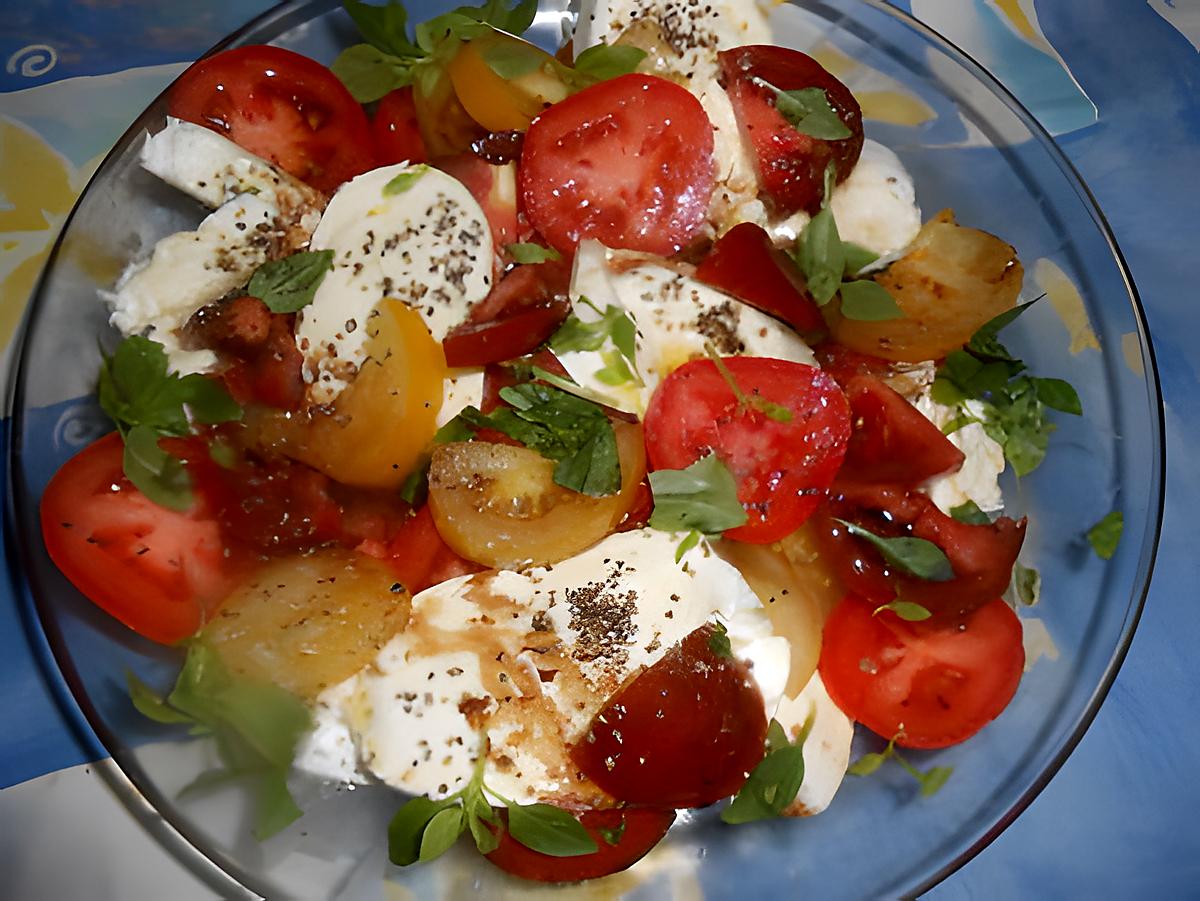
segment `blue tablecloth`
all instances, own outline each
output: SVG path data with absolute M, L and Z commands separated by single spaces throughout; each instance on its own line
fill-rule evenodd
M 1152 588 L 1130 655 L 1089 733 L 1049 787 L 1001 837 L 931 894 L 940 897 L 1200 897 L 1200 841 L 1194 823 L 1200 792 L 1195 766 L 1200 741 L 1200 687 L 1193 644 L 1200 637 L 1199 572 L 1191 517 L 1200 507 L 1200 469 L 1191 463 L 1188 450 L 1200 444 L 1200 301 L 1187 276 L 1200 220 L 1200 4 L 1193 0 L 909 0 L 900 4 L 962 44 L 1010 86 L 1056 135 L 1105 210 L 1141 291 L 1162 376 L 1168 439 L 1168 488 L 1163 537 Z M 0 345 L 7 344 L 55 233 L 96 162 L 138 111 L 194 56 L 271 4 L 265 0 L 224 0 L 190 5 L 145 1 L 31 0 L 5 13 L 0 90 Z M 96 742 L 68 727 L 70 705 L 47 659 L 39 628 L 6 586 L 0 589 L 0 784 L 0 867 L 13 898 L 207 897 L 211 893 L 151 842 L 86 766 L 105 755 Z

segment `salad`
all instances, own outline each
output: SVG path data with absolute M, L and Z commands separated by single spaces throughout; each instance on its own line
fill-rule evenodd
M 854 94 L 807 54 L 772 45 L 767 13 L 751 0 L 700 5 L 668 0 L 584 4 L 571 37 L 554 55 L 524 40 L 537 4 L 464 6 L 410 29 L 403 6 L 343 2 L 363 37 L 329 67 L 275 46 L 236 47 L 196 63 L 170 89 L 168 121 L 141 146 L 141 166 L 209 211 L 136 257 L 103 298 L 122 337 L 103 358 L 97 396 L 116 427 L 57 472 L 41 500 L 43 535 L 51 558 L 85 596 L 143 637 L 182 649 L 182 671 L 168 692 L 129 678 L 132 703 L 149 718 L 213 732 L 228 773 L 253 784 L 260 839 L 302 817 L 286 785 L 294 768 L 335 783 L 382 783 L 399 790 L 387 848 L 401 867 L 435 859 L 465 835 L 494 865 L 521 878 L 557 882 L 595 878 L 629 867 L 663 839 L 681 811 L 718 805 L 725 824 L 821 813 L 848 773 L 863 776 L 894 760 L 932 795 L 951 775 L 908 752 L 963 743 L 1001 713 L 1017 691 L 1026 656 L 1013 604 L 1037 598 L 1038 574 L 1018 562 L 1027 523 L 1005 516 L 999 474 L 1031 472 L 1045 455 L 1055 412 L 1082 412 L 1067 382 L 1031 375 L 998 334 L 1021 313 L 1022 268 L 1013 247 L 942 212 L 923 218 L 912 179 L 893 152 L 866 137 Z M 850 761 L 855 723 L 879 736 L 881 751 Z

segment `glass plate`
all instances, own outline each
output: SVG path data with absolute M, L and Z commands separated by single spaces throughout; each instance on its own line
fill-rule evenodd
M 841 74 L 853 89 L 885 89 L 919 100 L 933 117 L 913 126 L 867 121 L 867 134 L 895 149 L 914 176 L 925 215 L 953 206 L 961 222 L 997 233 L 1016 246 L 1027 269 L 1025 300 L 1050 289 L 1052 295 L 1005 332 L 1006 342 L 1040 374 L 1066 378 L 1079 388 L 1087 416 L 1060 416 L 1047 460 L 1031 477 L 1005 485 L 1010 512 L 1031 517 L 1025 554 L 1043 572 L 1043 602 L 1021 616 L 1041 621 L 1058 657 L 1035 662 L 1006 713 L 965 746 L 914 756 L 920 766 L 953 765 L 956 773 L 935 799 L 918 799 L 914 782 L 892 766 L 867 779 L 847 779 L 829 811 L 813 819 L 724 827 L 710 810 L 685 817 L 662 846 L 630 871 L 592 885 L 603 896 L 732 898 L 771 891 L 828 898 L 916 894 L 963 864 L 1015 818 L 1051 778 L 1093 718 L 1127 650 L 1149 581 L 1160 524 L 1164 443 L 1159 388 L 1141 307 L 1107 225 L 1084 184 L 1050 138 L 1005 90 L 958 50 L 906 15 L 876 0 L 830 0 L 777 10 L 777 42 L 857 61 Z M 84 192 L 55 249 L 28 316 L 15 384 L 9 445 L 10 539 L 62 673 L 90 725 L 129 780 L 123 793 L 141 816 L 149 805 L 166 821 L 161 830 L 222 896 L 383 898 L 402 885 L 419 897 L 522 894 L 536 889 L 496 872 L 463 844 L 435 865 L 398 870 L 385 861 L 385 826 L 400 797 L 387 789 L 337 789 L 297 776 L 292 785 L 306 814 L 287 831 L 261 845 L 249 837 L 246 796 L 237 788 L 180 798 L 178 790 L 216 761 L 212 747 L 144 720 L 130 707 L 123 672 L 132 669 L 153 685 L 168 686 L 179 663 L 177 653 L 142 640 L 94 608 L 53 568 L 38 538 L 37 499 L 52 472 L 85 443 L 108 428 L 90 396 L 99 362 L 97 337 L 111 337 L 96 289 L 112 284 L 125 261 L 166 233 L 195 226 L 196 206 L 137 167 L 142 133 L 162 125 L 166 105 L 161 97 L 131 126 Z M 356 37 L 348 18 L 328 0 L 284 3 L 220 45 L 272 42 L 328 62 Z M 1125 512 L 1125 536 L 1111 562 L 1097 560 L 1082 536 L 1087 527 L 1115 507 Z M 533 36 L 552 47 L 569 19 L 564 0 L 550 0 L 538 14 Z M 1083 305 L 1064 320 L 1054 310 L 1071 299 L 1062 278 L 1077 286 Z M 444 9 L 439 4 L 418 1 L 410 7 L 415 22 Z M 861 736 L 854 754 L 878 745 Z

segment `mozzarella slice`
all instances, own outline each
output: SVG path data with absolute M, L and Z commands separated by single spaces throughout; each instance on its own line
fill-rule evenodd
M 124 334 L 145 334 L 165 347 L 173 370 L 181 372 L 203 371 L 214 364 L 217 358 L 209 351 L 189 352 L 181 349 L 177 333 L 196 310 L 245 285 L 257 267 L 266 261 L 274 242 L 279 241 L 275 207 L 255 195 L 245 194 L 233 198 L 203 220 L 196 231 L 175 233 L 157 242 L 149 259 L 126 270 L 112 293 L 102 294 L 112 306 L 111 323 Z
M 452 579 L 415 596 L 408 629 L 383 648 L 370 666 L 318 698 L 316 729 L 300 753 L 299 766 L 332 778 L 346 778 L 347 749 L 355 749 L 358 764 L 382 781 L 409 792 L 440 797 L 459 789 L 470 778 L 485 731 L 490 742 L 484 777 L 490 787 L 513 799 L 595 801 L 603 796 L 570 765 L 567 747 L 585 732 L 593 717 L 627 680 L 659 660 L 684 637 L 717 616 L 726 624 L 733 654 L 748 661 L 763 698 L 766 716 L 772 716 L 786 684 L 791 652 L 787 640 L 773 635 L 758 599 L 734 567 L 719 559 L 703 541 L 676 563 L 673 557 L 682 535 L 642 530 L 613 535 L 573 559 L 523 572 L 501 571 Z
M 810 816 L 821 812 L 829 805 L 844 777 L 848 766 L 854 729 L 853 721 L 840 710 L 829 696 L 818 673 L 814 672 L 802 692 L 796 698 L 783 698 L 774 717 L 794 741 L 812 716 L 811 727 L 803 746 L 804 778 L 796 799 L 784 812 L 789 816 Z
M 436 340 L 440 341 L 452 327 L 463 321 L 470 306 L 489 292 L 492 274 L 492 236 L 484 213 L 465 186 L 447 174 L 428 167 L 402 164 L 377 169 L 359 176 L 337 190 L 311 239 L 312 250 L 334 250 L 333 268 L 323 280 L 313 300 L 297 317 L 297 345 L 306 358 L 305 373 L 314 403 L 330 403 L 350 381 L 365 359 L 366 324 L 382 298 L 396 298 L 418 312 Z
M 577 250 L 570 290 L 576 313 L 583 320 L 595 319 L 597 315 L 581 298 L 602 310 L 613 304 L 627 311 L 637 326 L 636 367 L 643 383 L 612 386 L 596 378 L 596 373 L 606 365 L 602 353 L 567 353 L 559 357 L 574 380 L 589 389 L 614 400 L 615 405 L 641 414 L 659 381 L 684 362 L 705 356 L 705 342 L 710 342 L 721 355 L 752 355 L 817 365 L 812 352 L 795 332 L 777 320 L 681 272 L 639 255 L 611 251 L 595 241 L 585 240 Z
M 454 369 L 444 381 L 443 388 L 443 401 L 436 418 L 436 424 L 439 429 L 452 420 L 467 406 L 480 407 L 482 402 L 484 375 L 483 369 L 470 368 Z
M 1002 446 L 988 435 L 981 424 L 975 422 L 958 429 L 948 436 L 950 441 L 964 453 L 966 459 L 958 472 L 933 477 L 921 486 L 939 509 L 946 513 L 969 500 L 975 502 L 984 512 L 995 512 L 1003 509 L 1004 501 L 998 480 L 1006 465 Z M 935 402 L 926 390 L 913 404 L 940 429 L 957 416 L 957 410 Z M 983 408 L 977 401 L 967 400 L 965 405 L 967 414 L 982 418 Z

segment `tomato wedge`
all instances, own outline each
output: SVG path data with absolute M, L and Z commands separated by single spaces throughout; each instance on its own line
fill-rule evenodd
M 43 540 L 53 562 L 88 599 L 142 636 L 169 645 L 191 636 L 213 615 L 244 569 L 240 556 L 227 553 L 219 523 L 198 508 L 183 514 L 153 504 L 122 475 L 123 443 L 114 432 L 83 449 L 57 471 L 44 492 L 40 506 Z
M 873 616 L 873 605 L 851 595 L 841 601 L 824 625 L 819 671 L 829 694 L 842 711 L 886 739 L 897 735 L 897 745 L 916 748 L 940 748 L 968 739 L 1003 711 L 1016 692 L 1025 663 L 1021 624 L 1012 609 L 998 598 L 981 607 L 959 624 L 945 626 L 923 622 L 906 622 L 887 610 Z
M 511 359 L 531 352 L 539 347 L 555 332 L 571 310 L 570 302 L 564 298 L 557 298 L 525 309 L 509 317 L 482 324 L 466 324 L 453 329 L 442 342 L 447 365 L 454 367 L 479 366 Z
M 590 854 L 571 857 L 555 857 L 532 850 L 514 840 L 505 828 L 501 833 L 499 846 L 486 856 L 488 860 L 501 869 L 517 877 L 542 882 L 571 882 L 597 878 L 627 869 L 649 852 L 663 838 L 677 816 L 675 810 L 643 807 L 626 807 L 600 810 L 588 810 L 579 815 L 579 821 L 597 844 L 598 850 Z M 502 821 L 507 825 L 507 811 L 499 808 L 498 813 Z
M 825 323 L 818 307 L 808 291 L 802 274 L 794 262 L 784 253 L 775 247 L 766 231 L 755 223 L 745 222 L 737 225 L 719 239 L 696 271 L 695 278 L 730 294 L 766 313 L 776 317 L 802 333 L 825 332 Z
M 345 181 L 376 166 L 371 127 L 363 110 L 333 73 L 312 59 L 282 48 L 254 45 L 224 51 L 194 63 L 175 83 L 167 96 L 170 115 L 210 128 L 323 192 L 330 193 Z
M 796 50 L 768 45 L 749 45 L 718 53 L 726 87 L 741 129 L 753 146 L 760 186 L 774 204 L 777 213 L 788 214 L 801 210 L 815 215 L 823 199 L 825 170 L 831 162 L 835 167 L 837 182 L 846 179 L 860 156 L 864 139 L 861 108 L 849 89 L 812 58 Z M 776 108 L 775 92 L 761 82 L 786 91 L 814 88 L 823 90 L 831 107 L 851 133 L 847 138 L 829 140 L 812 137 L 797 130 Z
M 386 561 L 397 575 L 407 591 L 414 595 L 431 586 L 458 576 L 482 571 L 484 567 L 460 557 L 447 545 L 438 532 L 430 509 L 427 503 L 412 514 L 386 546 L 373 542 L 364 542 L 357 550 Z
M 402 163 L 425 163 L 428 157 L 418 123 L 412 86 L 408 86 L 389 92 L 379 101 L 371 122 L 371 128 L 374 139 L 377 165 L 381 166 Z
M 661 78 L 631 73 L 594 85 L 552 106 L 531 124 L 522 147 L 520 185 L 525 211 L 534 227 L 560 252 L 571 255 L 581 238 L 592 237 L 611 247 L 643 251 L 666 256 L 688 245 L 701 231 L 714 187 L 713 130 L 701 104 L 687 89 Z
M 849 408 L 844 394 L 831 377 L 812 366 L 767 358 L 731 357 L 723 361 L 745 396 L 756 395 L 789 411 L 790 421 L 781 422 L 740 403 L 711 360 L 695 360 L 677 368 L 656 390 L 645 416 L 647 448 L 653 469 L 682 469 L 713 450 L 729 468 L 738 484 L 738 497 L 749 516 L 748 523 L 725 532 L 726 537 L 753 543 L 771 543 L 794 531 L 818 508 L 842 463 L 851 431 Z

